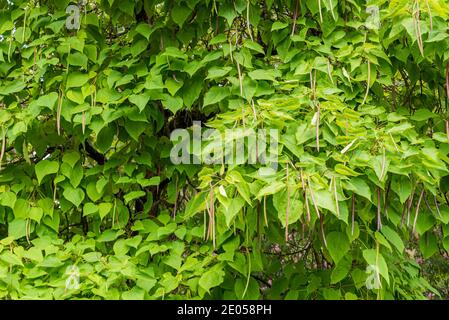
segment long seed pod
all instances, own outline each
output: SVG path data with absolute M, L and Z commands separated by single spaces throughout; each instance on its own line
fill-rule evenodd
M 240 64 L 236 61 L 237 68 L 239 80 L 240 94 L 240 95 L 243 99 L 243 79 L 240 67 Z
M 382 227 L 381 216 L 381 191 L 379 186 L 377 189 L 377 199 L 378 197 L 377 206 L 377 231 L 380 231 Z
M 368 70 L 367 81 L 367 85 L 366 92 L 364 98 L 362 102 L 362 105 L 364 105 L 368 97 L 370 88 L 371 78 L 371 64 L 369 59 L 367 62 Z
M 354 235 L 355 219 L 355 195 L 353 192 L 352 197 L 352 216 L 351 223 L 352 221 L 351 229 L 351 233 L 352 237 Z
M 253 118 L 253 123 L 257 121 L 257 113 L 254 102 L 254 99 L 251 99 L 251 105 L 253 113 L 254 119 Z M 257 147 L 257 144 L 256 145 Z
M 289 177 L 289 166 L 287 163 L 286 168 L 286 174 L 287 178 L 286 182 L 287 194 L 287 204 L 286 211 L 285 230 L 285 241 L 288 242 L 288 229 L 289 221 L 290 203 L 290 196 Z
M 206 211 L 207 210 L 208 212 L 208 203 L 206 200 L 206 208 L 207 209 L 202 212 L 204 212 L 203 215 L 204 222 L 203 235 L 203 240 L 206 240 L 207 238 L 207 228 L 206 226 L 207 222 L 207 218 Z
M 26 139 L 24 139 L 23 142 L 22 147 L 23 157 L 28 164 L 31 165 L 31 160 L 29 154 L 28 148 L 28 144 Z
M 25 35 L 26 27 L 27 13 L 27 9 L 28 9 L 26 6 L 24 14 L 23 26 L 22 41 L 25 42 Z
M 250 18 L 249 20 L 250 14 L 249 15 L 250 11 L 250 0 L 247 0 L 247 27 L 248 33 L 252 41 L 254 41 L 251 29 Z
M 399 152 L 399 150 L 395 141 L 391 133 L 389 133 L 389 135 L 397 152 Z
M 312 93 L 312 100 L 316 99 L 315 98 L 314 93 L 314 86 L 313 73 L 311 70 L 309 74 L 310 80 L 310 85 Z
M 337 217 L 340 217 L 340 211 L 338 198 L 337 189 L 336 179 L 334 176 L 333 181 L 333 187 L 336 209 L 337 213 Z
M 295 9 L 293 19 L 293 23 L 291 35 L 292 36 L 294 35 L 296 28 L 296 24 L 297 20 L 296 22 L 298 15 L 298 10 L 299 0 L 296 0 L 295 3 Z
M 336 21 L 336 17 L 334 12 L 332 0 L 329 0 L 330 9 L 332 17 L 333 17 L 334 21 Z
M 216 246 L 215 231 L 215 216 L 214 195 L 213 188 L 211 188 L 210 195 L 211 199 L 210 200 L 210 219 L 211 233 L 213 244 L 213 245 L 214 250 Z
M 387 186 L 387 188 L 386 192 L 385 192 L 383 197 L 384 205 L 384 214 L 387 218 L 389 217 L 388 210 L 388 199 L 391 188 L 391 180 L 390 180 Z
M 30 222 L 31 222 L 30 219 L 26 219 L 26 237 L 27 243 L 30 245 L 31 244 L 30 239 L 30 232 L 31 234 L 30 229 L 31 231 Z
M 119 222 L 119 218 L 117 212 L 117 198 L 114 199 L 113 214 L 112 220 L 112 224 L 113 228 L 116 222 L 117 225 Z
M 266 197 L 265 195 L 263 199 L 264 203 L 264 217 L 265 225 L 268 226 L 267 215 L 267 208 L 266 201 Z
M 320 216 L 320 226 L 321 232 L 323 239 L 324 244 L 327 249 L 327 241 L 325 236 L 324 227 L 324 223 L 323 218 L 324 220 L 323 216 Z
M 412 231 L 413 234 L 415 231 L 417 221 L 420 208 L 420 205 L 424 195 L 424 187 L 422 191 L 421 191 L 419 199 L 417 205 L 415 215 Z
M 334 81 L 332 76 L 331 67 L 330 60 L 328 60 L 327 63 L 327 69 L 329 78 L 332 84 L 334 84 Z
M 446 92 L 448 100 L 449 98 L 449 59 L 446 64 L 446 70 L 445 74 L 446 82 Z
M 56 197 L 57 187 L 53 179 L 53 189 L 54 187 L 53 192 L 53 203 L 56 203 Z
M 430 24 L 430 31 L 433 31 L 433 17 L 430 6 L 428 0 L 425 0 L 429 16 Z
M 316 146 L 318 153 L 320 150 L 319 139 L 320 121 L 320 105 L 318 102 L 317 106 L 316 121 Z
M 437 212 L 440 218 L 442 218 L 442 217 L 439 207 L 438 203 L 437 198 L 438 197 L 434 196 L 434 201 Z
M 33 71 L 37 70 L 36 69 L 37 55 L 37 49 L 35 46 L 34 50 L 33 65 Z
M 413 203 L 414 198 L 415 188 L 413 188 L 411 196 L 410 195 L 408 204 L 407 213 L 407 227 L 409 226 L 410 218 L 410 213 L 411 207 Z
M 307 216 L 307 222 L 309 223 L 311 219 L 310 210 L 308 200 L 308 191 L 304 181 L 303 172 L 301 168 L 300 172 L 300 176 L 303 192 L 304 197 L 305 201 L 305 204 Z
M 207 198 L 206 201 L 206 209 L 209 217 L 208 224 L 207 232 L 206 237 L 206 241 L 210 239 L 212 233 L 211 226 L 211 214 L 212 216 L 211 209 L 211 203 L 210 201 L 212 194 L 211 196 L 211 192 L 209 192 L 209 201 Z M 212 192 L 212 188 L 211 186 L 211 190 Z
M 243 300 L 245 296 L 248 289 L 251 276 L 251 257 L 248 248 L 246 248 L 248 260 L 248 272 L 247 279 L 244 291 L 242 297 Z
M 229 44 L 229 52 L 231 61 L 233 64 L 233 51 L 232 46 L 231 39 L 228 40 Z
M 417 37 L 417 41 L 420 52 L 422 56 L 424 56 L 424 52 L 422 39 L 420 23 L 420 13 L 419 0 L 415 1 L 415 5 L 416 9 L 413 14 L 413 18 L 415 31 Z
M 86 120 L 85 110 L 84 112 L 83 110 L 82 115 L 82 131 L 83 135 L 85 134 Z
M 176 219 L 177 207 L 178 199 L 179 195 L 178 184 L 178 178 L 176 178 L 175 185 L 175 189 L 176 191 L 174 205 L 172 216 L 173 214 L 173 219 Z
M 305 181 L 304 182 L 303 172 L 301 168 L 300 171 L 300 176 L 302 188 L 304 190 L 306 190 Z
M 312 201 L 313 204 L 318 218 L 320 218 L 320 215 L 319 210 L 317 204 L 315 200 L 314 194 L 312 188 L 310 186 L 310 179 L 308 178 L 307 177 L 308 181 L 308 190 L 310 190 L 310 193 Z
M 304 194 L 305 204 L 307 216 L 307 222 L 309 223 L 311 219 L 310 208 L 309 209 L 308 195 L 308 191 L 309 190 L 305 189 Z
M 62 92 L 61 90 L 58 97 L 57 114 L 56 122 L 57 124 L 57 130 L 59 136 L 60 134 L 61 124 L 60 119 L 61 121 L 62 102 Z
M 400 227 L 402 228 L 405 218 L 405 214 L 407 210 L 408 204 L 408 200 L 407 200 L 403 207 L 402 215 L 401 216 L 401 220 Z
M 0 171 L 2 168 L 2 163 L 6 148 L 6 131 L 4 127 L 2 125 L 2 143 L 0 153 Z
M 321 0 L 318 0 L 318 6 L 319 10 L 320 22 L 323 23 L 323 17 L 322 13 Z
M 448 120 L 445 120 L 446 134 L 447 134 L 448 144 L 449 142 L 449 124 Z
M 381 182 L 383 179 L 385 174 L 386 164 L 386 159 L 385 148 L 383 148 L 382 159 L 381 173 L 380 178 Z

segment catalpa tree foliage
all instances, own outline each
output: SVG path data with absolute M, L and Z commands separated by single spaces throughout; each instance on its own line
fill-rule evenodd
M 0 0 L 0 298 L 67 299 L 75 298 L 110 299 L 418 299 L 441 295 L 423 276 L 420 263 L 434 256 L 447 257 L 449 246 L 449 128 L 448 121 L 449 71 L 449 2 L 445 0 L 92 0 L 78 2 L 66 0 Z M 227 150 L 241 159 L 233 162 Z

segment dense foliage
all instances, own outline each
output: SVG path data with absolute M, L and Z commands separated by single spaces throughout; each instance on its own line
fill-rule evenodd
M 447 0 L 219 0 L 91 0 L 79 4 L 64 0 L 0 0 L 0 297 L 8 299 L 28 298 L 183 299 L 418 299 L 440 295 L 423 276 L 420 264 L 434 255 L 446 261 L 449 248 L 449 134 L 448 119 L 449 4 Z M 259 164 L 226 165 L 173 164 L 169 157 L 173 146 L 170 135 L 174 129 L 188 128 L 198 119 L 206 128 L 267 128 L 280 130 L 278 170 Z M 79 287 L 67 289 L 67 273 L 75 266 L 79 271 Z M 76 24 L 79 10 L 79 28 L 69 28 Z

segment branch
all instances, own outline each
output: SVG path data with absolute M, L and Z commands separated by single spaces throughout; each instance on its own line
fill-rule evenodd
M 87 153 L 88 156 L 94 160 L 100 165 L 103 165 L 106 161 L 106 157 L 95 149 L 90 143 L 89 141 L 85 141 L 84 145 L 84 149 Z M 83 147 L 83 143 L 82 145 L 81 143 L 79 148 L 82 149 Z

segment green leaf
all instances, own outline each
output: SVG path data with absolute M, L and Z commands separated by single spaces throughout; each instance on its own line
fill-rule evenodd
M 428 259 L 438 252 L 438 244 L 436 236 L 431 232 L 429 232 L 424 236 L 420 237 L 419 242 L 419 249 L 421 250 L 424 259 Z
M 332 271 L 331 276 L 331 284 L 335 284 L 341 281 L 346 278 L 352 266 L 352 259 L 347 257 L 343 258 L 342 258 Z
M 260 198 L 259 199 L 264 196 L 274 194 L 280 191 L 286 187 L 284 183 L 279 181 L 276 181 L 272 183 L 263 187 L 258 193 L 256 198 Z
M 149 24 L 145 23 L 141 23 L 136 27 L 136 31 L 143 36 L 148 40 L 155 29 L 156 28 L 152 28 Z
M 84 199 L 85 195 L 84 191 L 82 189 L 78 188 L 74 188 L 70 186 L 69 186 L 65 188 L 63 194 L 64 198 L 71 202 L 73 204 L 77 207 L 79 207 Z
M 78 66 L 80 66 L 86 69 L 87 69 L 88 60 L 87 56 L 79 52 L 77 52 L 69 54 L 67 61 L 69 65 Z
M 144 290 L 136 286 L 134 286 L 131 290 L 123 292 L 122 295 L 122 299 L 125 300 L 144 300 L 145 292 Z
M 90 202 L 88 203 L 86 203 L 83 208 L 83 216 L 87 216 L 95 213 L 98 212 L 98 206 Z
M 350 243 L 345 233 L 334 231 L 333 231 L 326 236 L 327 248 L 329 252 L 330 255 L 335 263 L 338 264 L 341 259 L 346 255 L 349 250 L 350 247 Z
M 39 185 L 40 185 L 44 177 L 48 175 L 57 173 L 59 169 L 59 163 L 55 161 L 47 160 L 42 160 L 35 165 L 35 171 L 36 175 Z
M 131 201 L 135 199 L 143 197 L 146 193 L 145 192 L 140 190 L 141 191 L 133 191 L 128 193 L 124 196 L 125 204 L 127 204 Z
M 9 223 L 8 226 L 8 236 L 12 237 L 15 239 L 19 239 L 23 237 L 27 234 L 27 223 L 25 219 L 15 219 Z
M 237 196 L 237 197 L 230 199 L 229 203 L 227 207 L 225 207 L 224 212 L 227 226 L 230 227 L 233 220 L 236 215 L 240 212 L 243 207 L 245 203 L 245 202 L 242 197 Z
M 172 18 L 175 23 L 178 24 L 179 27 L 182 27 L 185 21 L 189 16 L 191 14 L 192 10 L 186 6 L 182 5 L 175 5 L 172 10 L 171 13 Z
M 372 194 L 370 189 L 368 185 L 363 178 L 353 177 L 349 180 L 345 182 L 345 189 L 349 190 L 357 194 L 366 198 L 367 199 L 372 202 Z
M 98 192 L 98 190 L 95 182 L 92 182 L 88 184 L 86 190 L 88 196 L 93 202 L 97 201 L 101 198 L 102 194 L 102 192 Z
M 186 107 L 190 108 L 193 104 L 199 97 L 203 88 L 203 80 L 199 77 L 194 77 L 194 78 L 187 80 L 182 90 L 181 90 L 183 97 L 184 103 Z
M 272 24 L 271 31 L 275 31 L 283 29 L 287 27 L 288 25 L 289 24 L 280 21 L 276 21 Z
M 389 279 L 388 268 L 384 258 L 381 253 L 377 252 L 373 249 L 365 249 L 362 254 L 367 263 L 372 266 L 376 266 L 379 271 L 380 274 L 387 282 L 389 285 Z
M 16 219 L 25 219 L 29 218 L 30 205 L 28 201 L 24 199 L 20 198 L 15 201 L 14 210 L 13 208 L 14 215 Z
M 205 94 L 204 98 L 203 107 L 213 104 L 215 104 L 221 101 L 230 95 L 230 92 L 228 87 L 213 87 Z
M 20 258 L 16 255 L 9 251 L 5 251 L 0 254 L 0 260 L 10 265 L 18 265 L 23 267 L 23 264 Z
M 15 193 L 8 191 L 4 192 L 3 191 L 0 195 L 0 205 L 7 207 L 9 207 L 12 209 L 13 209 L 17 198 Z
M 404 204 L 407 199 L 411 196 L 412 190 L 412 186 L 411 182 L 409 178 L 404 176 L 394 176 L 392 180 L 391 188 L 398 196 L 399 194 L 399 199 L 402 204 Z
M 204 289 L 206 292 L 210 292 L 210 289 L 218 286 L 223 282 L 225 274 L 223 270 L 222 269 L 221 265 L 218 264 L 208 270 L 202 274 L 200 278 L 198 283 L 200 287 Z
M 143 122 L 139 122 L 128 120 L 127 119 L 125 128 L 128 133 L 135 141 L 139 141 L 139 138 L 145 130 L 147 127 L 149 125 Z
M 179 90 L 182 87 L 184 83 L 182 80 L 176 80 L 173 78 L 168 78 L 165 82 L 165 86 L 171 96 L 174 96 Z
M 387 248 L 391 251 L 392 251 L 392 249 L 389 243 L 382 234 L 377 231 L 375 233 L 375 238 L 377 242 Z
M 89 80 L 89 76 L 86 74 L 81 73 L 77 72 L 72 72 L 68 74 L 66 88 L 68 89 L 74 87 L 81 87 Z
M 110 212 L 112 208 L 112 204 L 110 203 L 100 203 L 98 207 L 99 215 L 100 215 L 100 219 L 103 220 L 104 217 Z
M 393 244 L 400 253 L 403 253 L 405 246 L 404 248 L 404 244 L 401 238 L 396 231 L 395 231 L 388 226 L 383 226 L 381 230 L 382 233 L 389 242 Z
M 30 104 L 30 109 L 34 104 L 38 106 L 50 108 L 48 109 L 53 110 L 58 98 L 58 94 L 55 92 L 51 92 L 50 94 L 44 95 L 40 97 L 36 100 L 31 103 Z
M 79 152 L 75 151 L 68 151 L 70 152 L 65 153 L 62 160 L 63 160 L 64 163 L 66 163 L 70 165 L 70 167 L 74 168 L 75 164 L 80 160 L 81 156 L 80 156 Z
M 26 84 L 21 80 L 14 80 L 14 81 L 7 83 L 9 82 L 4 83 L 1 90 L 0 91 L 0 96 L 6 96 L 12 93 L 14 93 L 22 91 L 26 86 Z
M 227 2 L 226 2 L 222 4 L 224 5 L 220 5 L 219 10 L 219 16 L 224 17 L 227 21 L 228 25 L 231 26 L 234 20 L 237 16 L 237 14 L 234 9 L 234 6 L 231 4 Z
M 29 218 L 37 222 L 37 223 L 41 223 L 40 222 L 43 216 L 43 209 L 39 207 L 32 207 L 29 212 Z
M 261 69 L 257 69 L 248 73 L 248 75 L 251 79 L 256 80 L 264 80 L 275 81 L 277 77 L 281 77 L 281 73 L 279 70 L 271 69 L 270 70 L 266 69 L 265 70 Z
M 255 42 L 248 39 L 245 39 L 243 45 L 249 49 L 250 49 L 257 52 L 264 54 L 264 50 L 262 46 L 259 44 Z
M 222 78 L 229 73 L 232 69 L 232 67 L 213 67 L 208 70 L 208 74 L 206 78 L 207 79 L 211 79 Z
M 204 192 L 200 192 L 193 197 L 193 199 L 188 202 L 186 206 L 185 213 L 185 219 L 189 218 L 193 216 L 199 212 L 205 209 L 206 193 Z
M 143 111 L 148 104 L 148 103 L 150 99 L 150 95 L 148 91 L 145 92 L 145 93 L 137 95 L 132 95 L 128 97 L 129 101 L 134 104 L 138 107 L 140 111 Z
M 170 95 L 164 95 L 164 99 L 162 101 L 163 107 L 169 110 L 174 114 L 178 111 L 183 107 L 183 101 L 181 97 L 177 96 L 173 97 Z
M 287 210 L 288 204 L 287 193 L 284 189 L 284 191 L 276 192 L 273 196 L 273 204 L 278 214 L 278 218 L 284 228 L 286 227 L 286 220 Z M 303 204 L 300 200 L 290 196 L 290 201 L 288 217 L 288 224 L 290 225 L 296 223 L 300 218 L 303 213 Z
M 100 152 L 104 153 L 108 150 L 112 143 L 114 137 L 115 131 L 114 133 L 113 129 L 108 126 L 102 129 L 99 133 L 96 140 L 96 145 L 98 148 Z
M 102 233 L 97 239 L 98 242 L 110 242 L 116 240 L 119 236 L 123 234 L 125 232 L 122 230 L 113 230 L 109 229 Z

